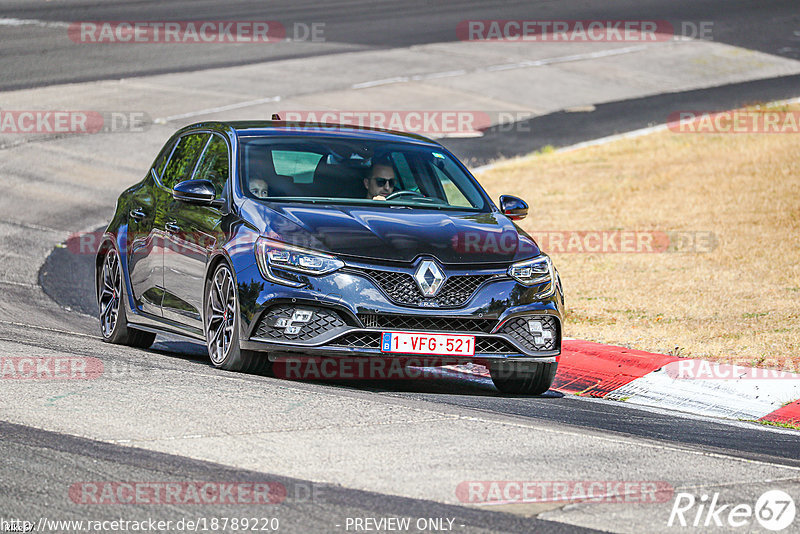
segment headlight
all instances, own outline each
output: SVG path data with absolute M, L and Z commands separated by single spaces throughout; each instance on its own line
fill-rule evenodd
M 324 275 L 337 270 L 345 265 L 342 261 L 330 255 L 289 245 L 260 236 L 256 244 L 256 255 L 259 268 L 264 278 L 276 283 L 298 287 L 301 283 L 278 276 L 272 269 L 282 269 L 310 275 Z
M 549 287 L 544 292 L 536 297 L 546 297 L 552 295 L 555 289 L 555 279 L 554 268 L 551 259 L 545 255 L 532 259 L 516 263 L 509 267 L 508 274 L 520 283 L 527 286 L 539 285 L 549 283 Z

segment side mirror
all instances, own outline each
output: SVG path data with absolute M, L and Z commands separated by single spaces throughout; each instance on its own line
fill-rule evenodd
M 518 197 L 507 195 L 503 195 L 499 197 L 501 212 L 512 220 L 519 220 L 523 219 L 527 216 L 529 207 L 527 203 Z
M 173 188 L 173 198 L 184 202 L 201 205 L 217 206 L 221 206 L 223 201 L 216 199 L 216 192 L 213 183 L 208 180 L 202 179 L 194 179 L 192 180 L 186 180 L 179 183 Z

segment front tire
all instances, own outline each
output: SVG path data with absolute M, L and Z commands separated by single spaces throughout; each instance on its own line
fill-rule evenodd
M 497 389 L 503 393 L 513 394 L 540 395 L 548 391 L 554 380 L 557 369 L 557 363 L 520 362 L 510 361 L 491 363 L 489 367 L 491 378 Z
M 267 358 L 253 351 L 241 350 L 239 342 L 239 331 L 240 325 L 238 309 L 238 293 L 231 270 L 226 263 L 222 263 L 216 267 L 212 276 L 206 283 L 204 311 L 204 329 L 207 347 L 212 366 L 225 370 L 254 373 L 267 371 L 270 363 Z
M 149 348 L 154 342 L 156 334 L 130 328 L 127 323 L 126 311 L 123 299 L 122 280 L 122 271 L 118 253 L 115 248 L 110 247 L 103 258 L 103 265 L 97 280 L 99 317 L 102 337 L 104 342 L 133 346 L 139 348 Z

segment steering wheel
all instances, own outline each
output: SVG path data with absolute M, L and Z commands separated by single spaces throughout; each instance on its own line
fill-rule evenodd
M 392 193 L 385 197 L 387 201 L 396 198 L 403 196 L 410 196 L 428 198 L 424 195 L 416 191 L 405 190 L 395 191 L 397 192 Z

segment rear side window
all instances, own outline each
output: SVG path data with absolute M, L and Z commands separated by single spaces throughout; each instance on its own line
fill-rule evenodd
M 198 133 L 184 136 L 179 141 L 161 177 L 162 184 L 167 188 L 171 189 L 177 184 L 190 178 L 200 155 L 210 135 L 207 133 Z
M 273 150 L 272 153 L 273 162 L 276 174 L 286 176 L 292 177 L 294 183 L 309 183 L 313 182 L 313 178 L 318 164 L 322 157 L 319 153 L 297 151 L 279 150 Z
M 206 179 L 213 183 L 217 197 L 219 197 L 224 189 L 229 173 L 229 168 L 228 147 L 226 141 L 221 137 L 213 134 L 211 140 L 208 144 L 201 158 L 194 176 L 195 179 Z

